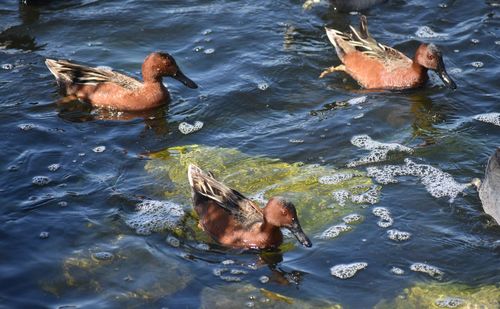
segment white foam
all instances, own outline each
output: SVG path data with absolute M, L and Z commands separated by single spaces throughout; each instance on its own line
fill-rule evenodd
M 19 128 L 24 131 L 28 131 L 36 127 L 36 125 L 31 123 L 26 123 L 24 124 L 19 124 L 18 127 Z
M 366 102 L 367 98 L 367 96 L 363 96 L 361 97 L 353 98 L 348 100 L 347 103 L 351 105 L 356 105 L 361 104 Z
M 386 160 L 389 152 L 393 152 L 396 151 L 401 152 L 412 153 L 414 149 L 395 143 L 382 143 L 374 140 L 367 135 L 357 135 L 352 137 L 351 142 L 354 146 L 367 150 L 371 150 L 369 154 L 357 160 L 352 161 L 347 164 L 348 167 L 353 167 L 365 164 L 372 163 L 380 162 Z
M 405 241 L 410 239 L 411 235 L 411 233 L 394 229 L 390 229 L 392 230 L 388 230 L 387 232 L 389 239 L 396 241 Z
M 177 248 L 178 247 L 180 246 L 180 240 L 175 237 L 171 235 L 169 235 L 166 240 L 167 243 L 173 247 Z
M 380 227 L 385 228 L 392 226 L 392 225 L 394 221 L 389 210 L 387 208 L 381 207 L 377 207 L 373 208 L 372 213 L 376 216 L 380 218 L 380 219 L 377 223 Z
M 346 190 L 338 190 L 331 193 L 334 200 L 341 206 L 345 206 L 347 201 L 349 200 L 354 203 L 358 204 L 362 204 L 366 203 L 370 204 L 374 204 L 378 202 L 380 186 L 373 186 L 363 193 L 359 194 L 350 194 L 350 192 Z
M 335 201 L 342 207 L 346 205 L 346 203 L 350 196 L 350 193 L 346 190 L 340 190 L 332 192 L 332 196 Z
M 400 268 L 396 267 L 392 267 L 390 271 L 392 273 L 398 275 L 402 275 L 404 274 L 404 270 Z
M 475 115 L 473 118 L 476 120 L 484 122 L 493 124 L 499 126 L 500 126 L 500 113 L 497 113 L 493 112 L 491 113 L 487 113 Z
M 327 229 L 320 235 L 315 238 L 324 239 L 330 239 L 335 238 L 341 234 L 341 233 L 346 232 L 352 230 L 352 227 L 347 225 L 343 223 L 340 224 L 332 226 Z
M 205 52 L 203 53 L 208 54 L 213 54 L 215 51 L 215 49 L 211 48 L 209 48 L 203 51 Z
M 52 172 L 53 172 L 57 171 L 60 167 L 60 164 L 52 164 L 48 166 L 48 170 Z
M 204 123 L 200 121 L 195 121 L 194 125 L 192 125 L 186 122 L 183 122 L 179 124 L 179 131 L 184 134 L 188 134 L 201 130 L 203 127 Z
M 304 143 L 304 140 L 302 139 L 290 139 L 289 142 L 295 144 L 299 144 Z
M 340 264 L 333 266 L 330 270 L 332 275 L 337 277 L 341 279 L 345 279 L 353 277 L 358 271 L 363 269 L 367 267 L 368 265 L 367 263 L 363 262 L 357 262 L 359 263 L 344 264 Z
M 48 184 L 52 181 L 51 180 L 49 177 L 45 176 L 34 176 L 32 179 L 32 183 L 39 186 L 43 186 Z
M 262 82 L 257 85 L 259 87 L 257 88 L 263 91 L 267 90 L 269 88 L 269 84 L 265 82 Z
M 471 184 L 464 184 L 456 182 L 450 174 L 429 165 L 415 163 L 407 158 L 405 161 L 405 165 L 388 165 L 381 167 L 367 167 L 367 175 L 375 178 L 376 181 L 383 184 L 396 183 L 398 182 L 395 176 L 414 176 L 419 177 L 421 182 L 425 185 L 426 189 L 433 197 L 438 198 L 446 196 L 450 198 L 450 203 L 454 200 L 458 194 L 467 188 Z
M 420 26 L 415 33 L 416 36 L 420 38 L 445 38 L 449 35 L 448 34 L 442 33 L 438 33 L 431 29 L 430 27 L 426 26 Z
M 464 299 L 456 297 L 446 297 L 442 299 L 437 299 L 435 302 L 436 306 L 444 308 L 455 308 L 459 307 L 464 303 Z
M 362 217 L 361 215 L 354 213 L 352 214 L 350 214 L 342 218 L 343 221 L 347 224 L 355 223 L 356 222 L 361 221 Z
M 475 61 L 471 63 L 472 66 L 476 68 L 482 68 L 484 65 L 484 63 L 480 61 Z
M 331 185 L 337 184 L 342 182 L 353 178 L 354 177 L 362 175 L 359 173 L 337 173 L 330 176 L 323 176 L 318 179 L 318 182 L 322 184 Z
M 417 272 L 421 272 L 425 273 L 434 278 L 438 279 L 442 278 L 444 274 L 440 269 L 434 266 L 428 264 L 422 263 L 415 263 L 410 266 L 410 270 Z
M 149 235 L 154 232 L 164 231 L 166 229 L 171 229 L 177 226 L 185 213 L 181 205 L 168 201 L 146 200 L 136 205 L 136 212 L 129 215 L 125 222 L 130 227 L 135 230 L 138 235 Z

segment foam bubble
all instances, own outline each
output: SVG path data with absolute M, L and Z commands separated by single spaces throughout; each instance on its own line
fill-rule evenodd
M 112 253 L 103 251 L 101 252 L 99 252 L 93 253 L 91 257 L 96 260 L 104 261 L 111 260 L 115 257 L 114 256 Z
M 415 33 L 416 36 L 420 38 L 444 38 L 448 36 L 447 34 L 442 33 L 438 33 L 431 29 L 430 27 L 426 26 L 420 26 Z
M 258 84 L 258 89 L 262 90 L 263 91 L 264 91 L 269 88 L 269 86 L 266 82 L 262 82 Z
M 381 167 L 367 167 L 367 175 L 375 178 L 376 181 L 383 184 L 396 183 L 398 182 L 395 176 L 415 176 L 420 178 L 420 180 L 427 190 L 433 197 L 438 198 L 446 196 L 450 198 L 450 203 L 454 200 L 458 194 L 467 188 L 471 184 L 464 184 L 456 182 L 450 174 L 429 165 L 423 164 L 417 164 L 407 158 L 405 161 L 405 165 L 388 165 Z
M 435 301 L 436 306 L 444 308 L 456 308 L 460 306 L 464 303 L 464 300 L 462 298 L 454 297 L 446 297 L 443 299 L 439 299 Z
M 60 164 L 52 164 L 48 166 L 48 170 L 52 172 L 53 172 L 57 171 L 60 167 Z
M 364 117 L 364 113 L 359 113 L 361 114 L 358 114 L 354 116 L 353 115 L 353 119 L 359 119 L 363 117 Z
M 363 262 L 357 262 L 359 263 L 344 264 L 340 264 L 333 266 L 330 270 L 332 275 L 337 277 L 341 279 L 345 279 L 353 277 L 358 271 L 363 269 L 367 267 L 368 265 L 367 263 Z
M 248 271 L 240 269 L 232 268 L 233 269 L 227 268 L 217 268 L 213 270 L 213 274 L 223 280 L 229 282 L 238 282 L 242 280 L 243 279 L 237 275 L 243 275 L 248 274 Z M 226 273 L 230 273 L 232 275 L 225 275 Z
M 7 70 L 12 70 L 14 67 L 14 65 L 9 63 L 5 63 L 7 64 L 2 64 L 1 67 L 2 69 Z
M 347 103 L 351 105 L 356 105 L 361 104 L 366 102 L 367 98 L 367 96 L 363 96 L 361 97 L 353 98 L 348 100 Z
M 392 230 L 388 230 L 387 232 L 389 239 L 396 241 L 405 241 L 411 238 L 411 233 L 394 229 L 390 229 Z
M 352 214 L 350 214 L 342 218 L 343 221 L 347 224 L 355 223 L 356 222 L 361 221 L 362 217 L 361 215 L 354 213 Z
M 414 149 L 395 143 L 382 143 L 374 140 L 367 135 L 357 135 L 352 137 L 351 142 L 354 146 L 367 150 L 371 151 L 368 155 L 361 158 L 357 160 L 349 162 L 347 165 L 349 167 L 353 167 L 365 164 L 372 163 L 380 162 L 386 160 L 389 152 L 393 152 L 396 151 L 401 152 L 412 153 Z
M 383 227 L 381 228 L 386 228 L 392 225 L 394 221 L 389 210 L 387 208 L 381 207 L 377 207 L 373 208 L 372 213 L 376 216 L 380 218 L 381 219 L 377 222 L 378 226 Z
M 98 146 L 92 149 L 92 151 L 96 153 L 101 153 L 105 151 L 106 149 L 106 147 L 104 146 Z
M 341 206 L 345 206 L 350 194 L 347 190 L 340 190 L 332 192 L 332 196 L 337 203 Z
M 369 190 L 361 194 L 353 195 L 351 197 L 351 201 L 354 203 L 360 204 L 365 203 L 372 204 L 372 205 L 378 202 L 380 187 L 378 186 L 372 186 Z
M 203 53 L 208 54 L 213 54 L 215 51 L 215 49 L 211 48 L 209 48 L 203 51 L 205 52 Z
M 352 227 L 347 225 L 343 223 L 340 224 L 332 226 L 327 229 L 320 235 L 315 238 L 324 239 L 330 239 L 335 238 L 341 234 L 341 233 L 346 232 L 352 230 Z
M 179 124 L 179 131 L 184 134 L 188 134 L 201 130 L 204 124 L 203 122 L 199 121 L 195 121 L 194 125 L 192 125 L 186 122 L 183 122 Z
M 39 238 L 42 239 L 47 239 L 49 236 L 49 232 L 43 231 L 39 234 Z
M 500 113 L 497 113 L 493 112 L 491 113 L 487 113 L 475 115 L 473 118 L 476 120 L 484 122 L 493 124 L 499 126 L 500 126 Z
M 484 63 L 480 61 L 474 61 L 476 62 L 472 62 L 471 65 L 476 68 L 482 68 L 484 65 Z
M 31 123 L 27 123 L 25 124 L 19 124 L 18 127 L 19 128 L 24 131 L 28 131 L 36 127 L 36 125 Z
M 180 240 L 175 237 L 171 235 L 170 235 L 166 238 L 166 242 L 173 247 L 178 248 L 180 245 Z
M 230 265 L 235 264 L 235 261 L 230 259 L 226 260 L 225 260 L 221 262 L 221 264 L 226 265 Z
M 361 176 L 361 174 L 359 173 L 336 173 L 336 174 L 329 176 L 323 176 L 318 179 L 318 182 L 322 184 L 331 185 L 337 184 L 350 179 L 357 176 Z
M 436 279 L 441 279 L 444 274 L 440 269 L 434 266 L 423 263 L 415 263 L 410 266 L 410 270 L 417 272 L 423 272 Z
M 268 283 L 270 279 L 270 278 L 264 275 L 260 277 L 259 280 L 262 284 Z
M 390 271 L 392 273 L 396 275 L 402 275 L 404 274 L 404 270 L 400 268 L 396 267 L 392 267 Z
M 167 229 L 171 229 L 177 226 L 185 213 L 181 205 L 168 201 L 146 200 L 136 206 L 136 212 L 129 215 L 125 222 L 129 227 L 135 230 L 138 235 L 149 235 L 154 232 L 159 232 Z
M 290 139 L 289 141 L 290 143 L 299 144 L 304 143 L 304 140 L 302 139 Z
M 48 184 L 52 181 L 51 180 L 49 177 L 45 176 L 34 176 L 32 179 L 32 183 L 39 186 L 43 186 Z

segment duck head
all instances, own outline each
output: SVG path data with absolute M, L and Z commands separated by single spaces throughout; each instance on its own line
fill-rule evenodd
M 311 247 L 312 243 L 307 236 L 303 231 L 300 225 L 295 207 L 292 203 L 287 201 L 281 197 L 272 197 L 268 202 L 264 210 L 264 215 L 265 219 L 268 223 L 277 227 L 289 229 L 297 239 L 303 246 L 307 247 Z
M 452 89 L 456 89 L 457 87 L 455 83 L 451 78 L 446 71 L 441 52 L 434 44 L 421 44 L 416 52 L 415 58 L 415 62 L 428 69 L 434 70 L 445 84 L 448 87 Z
M 162 77 L 167 76 L 171 77 L 179 81 L 188 87 L 194 89 L 198 88 L 197 84 L 183 74 L 176 63 L 174 58 L 170 54 L 161 52 L 154 52 L 146 57 L 142 66 L 142 72 L 144 81 L 159 81 Z

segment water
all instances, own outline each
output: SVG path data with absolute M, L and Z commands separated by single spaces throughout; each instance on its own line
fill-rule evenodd
M 498 113 L 499 14 L 498 1 L 391 1 L 365 11 L 374 37 L 411 55 L 420 40 L 436 43 L 442 49 L 447 69 L 459 87 L 455 92 L 444 88 L 438 78 L 433 78 L 425 88 L 406 92 L 364 92 L 345 74 L 333 74 L 319 81 L 320 71 L 339 62 L 323 30 L 324 24 L 341 30 L 359 22 L 357 15 L 335 11 L 326 1 L 314 2 L 310 10 L 303 10 L 303 1 L 202 1 L 110 1 L 74 0 L 27 6 L 15 1 L 0 3 L 0 148 L 0 191 L 2 206 L 0 213 L 0 296 L 5 307 L 115 307 L 123 305 L 145 307 L 200 307 L 232 300 L 243 306 L 285 303 L 293 297 L 295 305 L 339 303 L 348 308 L 366 308 L 396 297 L 416 284 L 457 283 L 476 288 L 500 282 L 500 231 L 483 212 L 476 192 L 469 187 L 451 203 L 447 197 L 434 198 L 417 177 L 398 177 L 398 183 L 382 185 L 379 202 L 356 207 L 356 212 L 364 218 L 350 230 L 332 239 L 315 238 L 311 250 L 296 246 L 274 260 L 214 246 L 207 237 L 204 241 L 173 238 L 168 231 L 139 236 L 125 221 L 145 199 L 162 201 L 170 184 L 154 177 L 145 170 L 148 154 L 168 147 L 195 144 L 237 149 L 247 155 L 344 168 L 349 162 L 366 156 L 366 151 L 350 144 L 352 136 L 367 134 L 375 141 L 400 144 L 413 149 L 413 153 L 389 153 L 386 164 L 402 165 L 407 157 L 419 164 L 426 164 L 450 174 L 457 183 L 467 183 L 474 177 L 481 177 L 488 157 L 500 141 L 500 127 L 473 119 L 477 114 Z M 66 58 L 89 64 L 108 66 L 140 77 L 140 65 L 147 54 L 158 49 L 173 54 L 184 73 L 201 86 L 197 91 L 186 88 L 174 80 L 165 80 L 174 99 L 168 107 L 136 115 L 96 111 L 77 103 L 60 104 L 52 74 L 45 67 L 44 58 Z M 391 241 L 371 210 L 382 206 L 390 212 L 392 228 L 411 233 L 411 238 L 403 242 Z M 332 276 L 329 271 L 334 265 L 367 262 L 367 267 L 345 281 Z M 439 280 L 409 269 L 417 262 L 438 268 L 444 274 Z M 178 130 L 181 123 L 195 124 L 198 120 L 204 128 L 187 135 Z M 340 222 L 341 218 L 317 228 L 303 226 L 311 237 Z M 401 276 L 390 272 L 394 267 L 405 271 Z M 222 261 L 235 260 L 234 265 L 222 265 Z M 463 299 L 462 295 L 446 295 L 452 299 Z M 213 274 L 217 269 L 225 269 L 219 277 Z M 95 259 L 105 252 L 107 259 Z M 279 262 L 278 268 L 265 265 Z

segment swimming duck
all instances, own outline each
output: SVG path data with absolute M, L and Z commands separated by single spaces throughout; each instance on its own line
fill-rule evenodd
M 63 60 L 46 59 L 45 63 L 50 71 L 55 77 L 62 93 L 69 96 L 74 96 L 95 106 L 125 111 L 137 111 L 150 109 L 168 103 L 170 99 L 169 92 L 162 82 L 163 76 L 168 76 L 178 80 L 188 87 L 194 89 L 198 86 L 182 73 L 171 55 L 161 52 L 154 52 L 146 57 L 142 66 L 143 82 L 118 72 L 106 69 L 86 66 Z
M 320 78 L 336 71 L 343 71 L 350 75 L 363 87 L 369 89 L 383 89 L 398 90 L 414 88 L 423 86 L 428 79 L 427 69 L 435 70 L 444 83 L 451 89 L 456 89 L 456 85 L 446 72 L 441 52 L 434 44 L 422 44 L 418 47 L 413 60 L 395 49 L 379 43 L 369 34 L 366 16 L 361 15 L 359 33 L 350 25 L 351 33 L 345 33 L 329 28 L 325 28 L 328 38 L 334 46 L 337 54 L 343 64 L 335 67 L 330 67 L 321 73 Z
M 235 248 L 256 249 L 275 249 L 283 243 L 283 236 L 280 228 L 285 228 L 291 231 L 300 243 L 307 247 L 311 247 L 312 243 L 302 230 L 294 205 L 281 197 L 272 197 L 263 209 L 237 191 L 216 180 L 213 174 L 205 172 L 195 165 L 191 164 L 188 169 L 188 177 L 192 192 L 194 208 L 199 217 L 200 227 L 215 240 L 222 245 Z
M 474 179 L 473 183 L 477 186 L 480 199 L 482 203 L 484 211 L 490 215 L 496 220 L 497 224 L 500 224 L 500 146 L 493 154 L 488 161 L 487 166 L 485 172 L 484 180 L 482 182 L 478 179 Z

